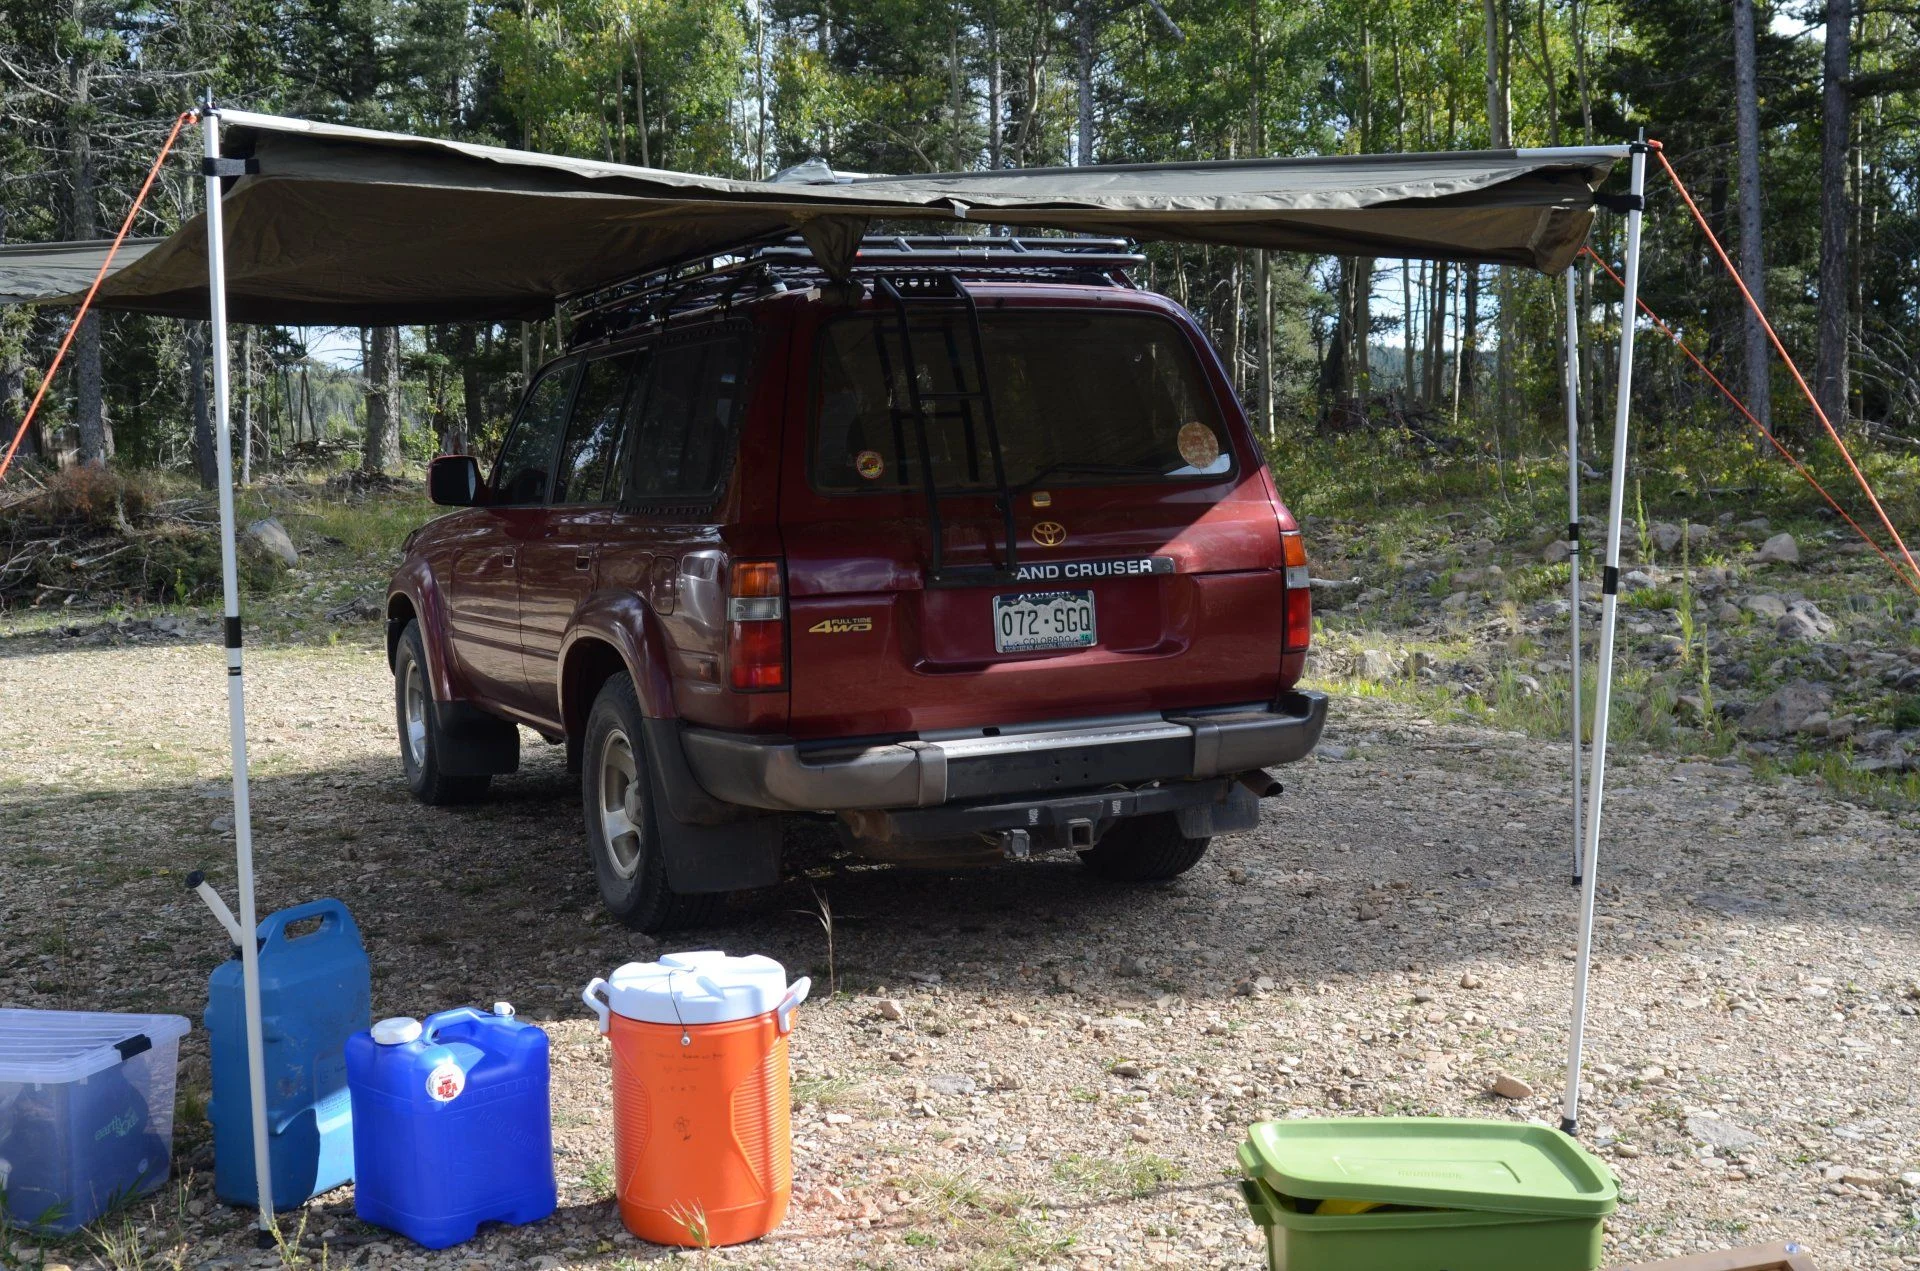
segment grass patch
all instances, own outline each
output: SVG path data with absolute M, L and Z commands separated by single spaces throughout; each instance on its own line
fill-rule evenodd
M 1053 1165 L 1053 1176 L 1057 1181 L 1079 1192 L 1098 1197 L 1124 1196 L 1140 1197 L 1181 1179 L 1184 1172 L 1177 1164 L 1157 1155 L 1134 1152 L 1117 1158 L 1092 1156 L 1075 1153 L 1064 1156 Z
M 615 1193 L 615 1182 L 612 1162 L 603 1156 L 593 1160 L 581 1177 L 581 1184 L 597 1199 L 611 1199 Z
M 443 512 L 428 500 L 422 487 L 405 486 L 377 494 L 330 495 L 324 487 L 316 485 L 307 487 L 273 487 L 245 500 L 257 515 L 278 515 L 294 534 L 320 537 L 322 547 L 337 547 L 357 555 L 397 556 L 407 535 Z
M 1077 1243 L 1073 1234 L 1048 1229 L 1044 1214 L 1035 1213 L 1033 1197 L 987 1190 L 971 1175 L 960 1172 L 929 1172 L 912 1175 L 898 1184 L 913 1196 L 924 1217 L 940 1224 L 941 1233 L 915 1227 L 909 1234 L 921 1238 L 907 1242 L 916 1247 L 943 1247 L 962 1254 L 966 1266 L 986 1271 L 1017 1271 L 1061 1256 Z
M 864 1106 L 870 1102 L 861 1082 L 842 1077 L 794 1077 L 790 1087 L 790 1101 L 795 1110 L 806 1104 L 814 1104 L 823 1109 Z
M 1920 808 L 1920 771 L 1896 774 L 1862 772 L 1853 768 L 1851 755 L 1845 752 L 1818 752 L 1803 750 L 1788 755 L 1765 758 L 1755 761 L 1755 775 L 1765 779 L 1773 779 L 1785 774 L 1811 779 L 1844 799 L 1881 810 L 1904 811 Z

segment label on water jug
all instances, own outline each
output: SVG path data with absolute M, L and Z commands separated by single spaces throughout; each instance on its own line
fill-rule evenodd
M 439 1102 L 448 1102 L 456 1098 L 463 1092 L 466 1082 L 465 1071 L 450 1058 L 436 1065 L 428 1075 L 427 1088 L 430 1097 Z

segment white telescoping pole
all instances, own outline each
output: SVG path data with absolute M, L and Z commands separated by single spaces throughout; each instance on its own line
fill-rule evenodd
M 244 688 L 238 590 L 229 408 L 229 371 L 218 115 L 208 102 L 198 112 L 204 140 L 210 315 L 222 566 L 236 859 L 241 954 L 252 1135 L 260 1229 L 272 1231 L 274 1218 L 266 1101 L 266 1091 L 246 742 Z
M 1578 399 L 1579 335 L 1576 271 L 1570 266 L 1566 272 L 1565 389 L 1568 436 L 1568 514 L 1570 624 L 1572 825 L 1572 883 L 1578 887 L 1583 878 L 1582 731 L 1581 599 L 1580 578 L 1581 529 L 1579 506 L 1580 459 L 1579 452 L 1579 403 Z
M 1618 376 L 1600 636 L 1597 654 L 1597 685 L 1584 850 L 1579 938 L 1562 1127 L 1567 1134 L 1576 1134 L 1583 1039 L 1590 968 L 1617 609 L 1618 574 L 1628 436 L 1647 147 L 1636 143 L 1631 156 L 1624 295 L 1622 300 Z

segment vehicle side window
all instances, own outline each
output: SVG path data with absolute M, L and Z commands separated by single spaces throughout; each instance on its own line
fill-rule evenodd
M 617 449 L 608 474 L 606 497 L 609 502 L 624 503 L 632 493 L 634 457 L 641 425 L 639 419 L 645 405 L 656 361 L 653 348 L 643 348 L 634 353 L 635 363 L 629 379 L 629 386 L 618 431 Z
M 726 474 L 737 433 L 738 418 L 745 401 L 748 348 L 746 335 L 730 333 L 717 338 L 666 346 L 656 351 L 635 437 L 635 453 L 627 497 L 637 501 L 714 498 Z
M 621 447 L 621 433 L 626 417 L 625 406 L 637 354 L 629 352 L 588 362 L 582 372 L 551 500 L 555 504 L 595 504 L 618 496 L 618 479 L 608 489 L 613 457 Z
M 514 505 L 539 504 L 547 497 L 559 436 L 566 417 L 578 364 L 571 362 L 548 370 L 530 389 L 496 463 L 491 484 L 494 504 Z

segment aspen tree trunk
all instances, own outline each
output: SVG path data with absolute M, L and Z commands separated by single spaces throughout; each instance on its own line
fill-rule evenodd
M 1402 354 L 1401 404 L 1403 409 L 1411 402 L 1415 387 L 1414 312 L 1412 285 L 1409 262 L 1402 260 L 1400 267 L 1402 298 L 1401 316 Z M 1395 95 L 1397 104 L 1396 133 L 1397 150 L 1406 151 L 1406 106 L 1401 54 L 1401 41 L 1396 30 L 1392 43 Z
M 1078 75 L 1078 109 L 1075 166 L 1089 166 L 1092 162 L 1093 126 L 1094 121 L 1092 84 L 1094 60 L 1094 19 L 1093 0 L 1079 0 L 1076 10 L 1076 44 Z
M 1371 318 L 1370 302 L 1375 260 L 1371 257 L 1361 257 L 1356 262 L 1353 299 L 1355 354 L 1353 369 L 1361 416 L 1365 417 L 1366 401 L 1371 389 L 1370 356 Z M 1361 70 L 1361 144 L 1363 152 L 1372 150 L 1375 142 L 1372 110 L 1373 88 L 1373 48 L 1367 10 L 1363 7 L 1360 14 L 1362 51 Z
M 1258 417 L 1267 439 L 1273 440 L 1276 428 L 1274 394 L 1274 351 L 1270 264 L 1270 253 L 1262 248 L 1255 251 L 1255 277 L 1254 286 L 1258 340 Z M 1250 157 L 1263 158 L 1266 152 L 1264 129 L 1264 55 L 1259 8 L 1260 0 L 1249 0 L 1250 43 L 1252 51 L 1252 89 L 1250 141 Z
M 1581 0 L 1570 0 L 1570 25 L 1581 114 L 1583 143 L 1590 146 L 1594 143 L 1593 114 L 1585 29 Z M 1598 389 L 1603 379 L 1599 372 L 1596 356 L 1588 355 L 1580 358 L 1581 400 L 1585 404 L 1584 423 L 1588 431 L 1588 444 L 1591 448 L 1596 418 L 1600 412 Z M 1582 256 L 1580 263 L 1579 303 L 1581 322 L 1593 311 L 1594 266 L 1590 257 Z
M 67 228 L 69 238 L 83 240 L 98 237 L 90 127 L 92 74 L 95 54 L 84 38 L 86 11 L 84 0 L 70 0 L 68 19 L 82 38 L 69 64 L 65 139 L 68 152 L 69 175 Z M 81 465 L 103 467 L 112 452 L 105 416 L 101 316 L 90 310 L 76 332 L 73 348 L 75 363 L 75 419 Z
M 768 95 L 766 75 L 767 63 L 767 43 L 766 0 L 756 0 L 755 80 L 757 104 L 755 151 L 755 178 L 764 181 L 767 176 L 767 147 Z
M 1004 86 L 1000 45 L 999 0 L 993 0 L 988 11 L 988 52 L 989 56 L 988 111 L 989 168 L 996 171 L 1002 167 L 1003 105 Z M 764 115 L 764 91 L 762 98 Z
M 1489 143 L 1495 149 L 1511 148 L 1509 50 L 1510 34 L 1503 9 L 1503 0 L 1483 0 Z M 1494 288 L 1497 314 L 1494 412 L 1493 427 L 1496 445 L 1500 446 L 1510 404 L 1512 327 L 1508 272 L 1504 266 L 1495 266 Z
M 1243 277 L 1242 260 L 1245 250 L 1236 248 L 1232 252 L 1229 274 L 1230 316 L 1228 335 L 1228 358 L 1230 382 L 1244 395 L 1245 383 L 1243 348 Z
M 949 126 L 951 130 L 949 170 L 958 171 L 971 166 L 969 159 L 964 155 L 961 123 L 963 107 L 963 71 L 960 50 L 960 29 L 957 21 L 950 21 L 948 66 L 949 84 Z
M 630 37 L 631 53 L 634 65 L 634 91 L 635 125 L 639 143 L 641 167 L 651 167 L 650 143 L 645 107 L 645 66 L 644 43 L 636 32 Z
M 1847 81 L 1850 63 L 1851 0 L 1828 0 L 1822 90 L 1823 120 L 1821 147 L 1821 236 L 1818 297 L 1818 341 L 1815 387 L 1820 406 L 1837 428 L 1845 419 L 1849 396 L 1847 343 L 1848 325 L 1848 235 L 1847 160 L 1850 131 L 1850 101 Z
M 369 358 L 364 371 L 367 380 L 366 399 L 366 425 L 361 470 L 370 475 L 394 472 L 400 467 L 401 453 L 398 359 L 399 345 L 397 328 L 376 326 L 371 333 Z
M 1460 267 L 1464 275 L 1463 296 L 1461 302 L 1461 335 L 1457 350 L 1458 370 L 1455 396 L 1457 415 L 1459 401 L 1463 400 L 1470 405 L 1474 399 L 1478 333 L 1479 265 L 1466 264 Z
M 207 371 L 209 335 L 206 322 L 188 322 L 186 331 L 188 392 L 193 429 L 193 448 L 196 470 L 202 489 L 215 489 L 218 484 L 217 456 L 208 398 Z
M 628 149 L 626 123 L 624 65 L 617 61 L 614 70 L 613 100 L 615 108 L 615 145 L 617 161 L 624 164 L 628 158 Z
M 1426 326 L 1426 345 L 1425 362 L 1426 376 L 1424 398 L 1429 405 L 1438 405 L 1442 399 L 1445 358 L 1444 337 L 1447 318 L 1447 302 L 1451 276 L 1447 261 L 1437 261 L 1433 266 L 1429 310 Z
M 477 441 L 482 431 L 484 406 L 478 361 L 478 334 L 472 323 L 465 326 L 465 355 L 462 359 L 463 426 L 459 434 L 453 438 L 451 453 L 466 453 Z
M 253 450 L 252 406 L 253 402 L 252 384 L 253 380 L 253 327 L 245 324 L 241 329 L 241 350 L 239 360 L 241 379 L 242 436 L 243 440 L 241 485 L 250 487 Z
M 1734 68 L 1739 179 L 1740 273 L 1761 308 L 1766 306 L 1759 153 L 1754 0 L 1733 0 Z M 1763 424 L 1770 424 L 1770 348 L 1758 316 L 1749 309 L 1743 312 L 1747 404 Z

